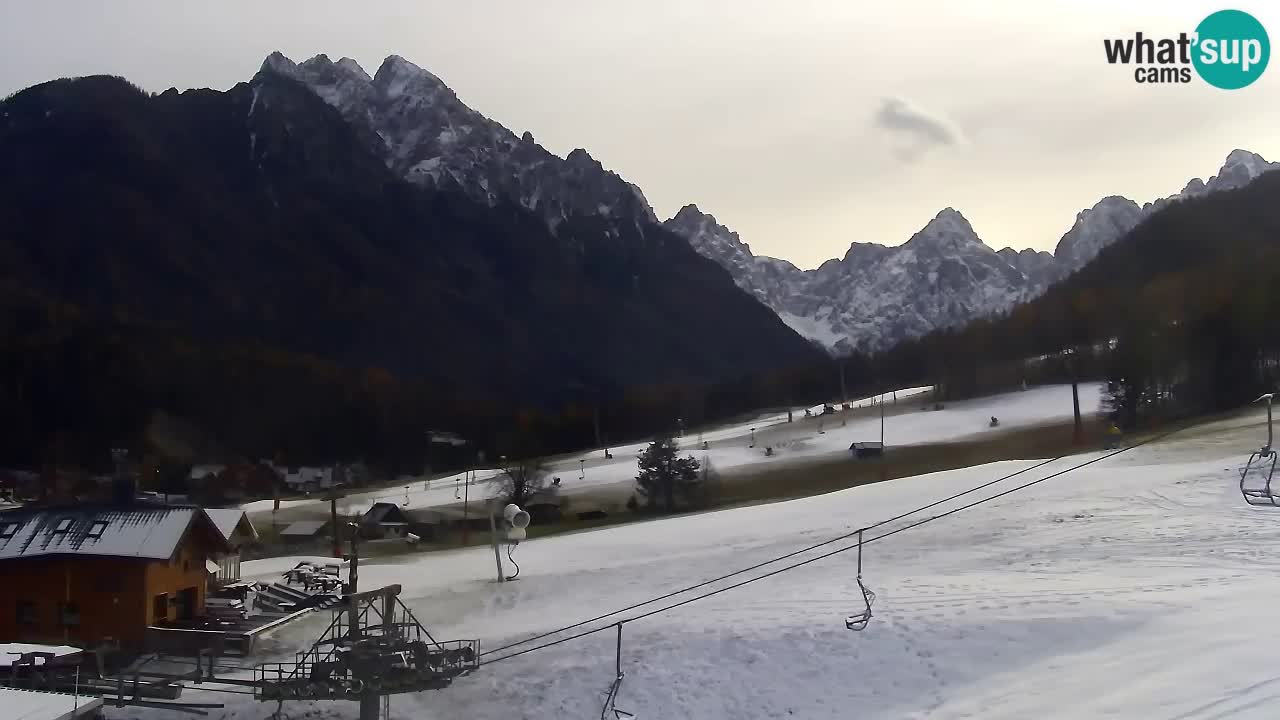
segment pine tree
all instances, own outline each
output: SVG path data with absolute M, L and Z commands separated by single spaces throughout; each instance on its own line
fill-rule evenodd
M 675 512 L 677 498 L 688 501 L 694 496 L 701 482 L 698 461 L 691 456 L 678 457 L 679 446 L 671 437 L 663 437 L 654 441 L 638 458 L 639 473 L 636 479 L 638 493 L 646 499 L 648 508 L 671 512 Z

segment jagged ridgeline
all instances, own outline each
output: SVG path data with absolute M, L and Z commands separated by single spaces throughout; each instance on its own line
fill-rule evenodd
M 13 427 L 0 450 L 7 461 L 34 462 L 55 451 L 97 457 L 112 443 L 138 443 L 162 416 L 229 452 L 284 453 L 297 457 L 377 455 L 421 459 L 422 429 L 444 425 L 499 443 L 500 434 L 539 434 L 548 447 L 579 443 L 592 437 L 592 408 L 602 406 L 609 433 L 643 432 L 679 414 L 733 412 L 781 397 L 791 374 L 823 360 L 813 347 L 737 286 L 726 272 L 658 224 L 640 192 L 578 150 L 563 160 L 470 111 L 434 76 L 393 57 L 371 79 L 352 63 L 315 60 L 298 67 L 274 56 L 252 80 L 224 92 L 205 90 L 148 95 L 119 78 L 91 77 L 36 85 L 0 102 L 0 319 L 3 371 L 0 399 Z M 326 76 L 349 72 L 371 98 L 358 112 L 328 86 L 298 81 L 301 67 Z
M 1144 219 L 1175 202 L 1244 186 L 1266 171 L 1280 167 L 1249 151 L 1233 150 L 1217 174 L 1205 181 L 1193 178 L 1180 193 L 1142 205 L 1124 197 L 1109 196 L 1077 214 L 1073 225 L 1057 242 L 1054 253 L 1006 248 L 997 251 L 984 243 L 969 222 L 956 210 L 947 207 L 904 244 L 890 247 L 868 242 L 853 242 L 844 257 L 830 260 L 813 270 L 801 270 L 785 260 L 755 255 L 739 235 L 693 205 L 686 206 L 664 225 L 687 238 L 696 250 L 727 268 L 739 286 L 776 311 L 783 320 L 813 342 L 836 353 L 884 351 L 899 342 L 944 329 L 957 329 L 974 320 L 990 317 L 1033 298 L 1086 265 L 1098 252 L 1126 235 Z
M 962 395 L 1013 384 L 1031 367 L 1059 365 L 1060 378 L 1068 370 L 1056 356 L 1063 348 L 1076 347 L 1082 374 L 1107 378 L 1113 383 L 1113 401 L 1128 424 L 1136 424 L 1144 416 L 1207 412 L 1239 406 L 1280 385 L 1280 341 L 1272 330 L 1280 309 L 1280 194 L 1280 172 L 1264 172 L 1249 182 L 1169 203 L 1144 217 L 1128 234 L 1101 249 L 1084 267 L 1031 301 L 958 329 L 934 331 L 915 341 L 902 342 L 874 360 L 880 372 L 914 377 L 925 376 L 947 385 L 950 392 Z

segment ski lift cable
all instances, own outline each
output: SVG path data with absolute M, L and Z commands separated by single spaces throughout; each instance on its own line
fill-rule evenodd
M 481 657 L 495 654 L 557 634 L 590 624 L 698 589 L 851 538 L 864 531 L 872 530 L 952 501 L 1039 468 L 1066 457 L 1065 455 L 1048 459 L 933 502 L 859 529 L 840 535 L 711 579 L 686 587 L 601 615 L 481 653 Z
M 723 587 L 621 620 L 616 624 L 623 624 L 638 621 L 731 590 L 828 558 L 924 525 L 1003 497 L 1110 458 L 1133 449 L 1164 439 L 1191 426 L 1188 424 L 1040 478 L 1026 482 L 1004 491 L 957 507 L 935 516 L 929 517 L 894 529 L 858 543 L 841 547 Z M 608 625 L 580 632 L 480 663 L 486 665 L 533 652 L 593 634 L 614 626 Z

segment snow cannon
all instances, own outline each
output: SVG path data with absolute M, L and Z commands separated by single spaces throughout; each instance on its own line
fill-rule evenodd
M 506 522 L 514 529 L 522 529 L 527 528 L 530 523 L 531 518 L 528 512 L 521 509 L 517 504 L 509 504 L 504 508 L 503 515 Z

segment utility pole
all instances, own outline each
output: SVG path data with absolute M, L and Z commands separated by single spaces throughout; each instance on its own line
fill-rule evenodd
M 353 522 L 348 524 L 351 529 L 351 548 L 349 574 L 348 594 L 355 594 L 358 590 L 358 531 L 359 527 L 358 523 Z
M 842 407 L 848 403 L 845 378 L 845 367 L 846 363 L 844 359 L 839 360 L 840 376 L 841 400 Z
M 329 492 L 329 496 L 331 515 L 331 522 L 333 542 L 333 556 L 340 559 L 342 556 L 342 552 L 336 502 L 339 496 L 338 492 L 336 488 L 331 488 Z
M 464 546 L 468 543 L 469 537 L 469 515 L 468 511 L 469 503 L 469 486 L 473 478 L 475 473 L 474 469 L 468 469 L 464 474 L 464 497 L 462 539 L 462 543 Z
M 505 582 L 505 576 L 500 553 L 496 525 L 494 516 L 496 511 L 496 500 L 489 502 L 489 517 L 491 536 L 491 541 L 495 557 L 498 579 L 499 582 Z
M 1074 349 L 1069 350 L 1070 358 L 1069 362 L 1070 366 L 1072 386 L 1074 420 L 1073 433 L 1073 445 L 1081 445 L 1083 442 L 1083 432 L 1082 419 L 1080 409 L 1078 387 L 1078 356 Z
M 884 397 L 882 393 L 879 401 L 880 409 L 880 440 L 882 452 L 883 452 L 884 438 Z

